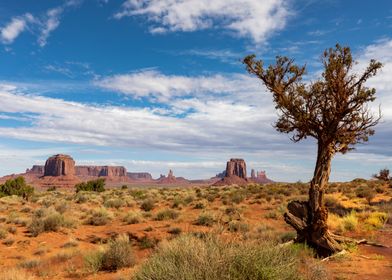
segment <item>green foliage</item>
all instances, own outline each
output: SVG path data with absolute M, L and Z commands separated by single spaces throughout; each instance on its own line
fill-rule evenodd
M 147 212 L 152 210 L 153 208 L 154 210 L 155 204 L 154 200 L 150 199 L 145 199 L 142 203 L 140 207 L 142 210 L 147 211 Z
M 215 223 L 215 219 L 210 214 L 206 213 L 201 213 L 203 214 L 200 214 L 195 223 L 197 225 L 206 226 L 210 227 Z
M 164 242 L 155 254 L 148 259 L 135 274 L 134 280 L 148 280 L 152 279 L 167 280 L 177 279 L 190 280 L 262 279 L 275 280 L 293 280 L 300 279 L 298 268 L 299 259 L 297 250 L 289 246 L 285 247 L 281 247 L 265 243 L 245 243 L 237 244 L 224 242 L 210 236 L 201 239 L 187 235 L 183 235 L 169 242 Z
M 99 250 L 86 255 L 84 258 L 85 264 L 91 272 L 106 271 L 115 271 L 122 268 L 133 266 L 135 263 L 135 259 L 131 244 L 127 235 L 121 235 L 114 240 L 110 241 L 107 248 L 103 250 Z
M 88 191 L 101 192 L 105 191 L 105 179 L 101 178 L 95 180 L 91 180 L 87 182 L 83 182 L 75 185 L 75 188 L 77 193 L 81 191 Z
M 3 185 L 0 185 L 0 197 L 6 196 L 10 196 L 14 195 L 23 197 L 24 199 L 28 199 L 34 192 L 34 188 L 26 184 L 24 177 L 20 176 L 18 178 L 12 179 L 7 180 Z

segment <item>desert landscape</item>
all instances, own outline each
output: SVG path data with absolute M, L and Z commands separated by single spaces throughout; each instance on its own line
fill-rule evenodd
M 306 200 L 309 184 L 299 182 L 290 184 L 270 182 L 258 183 L 254 176 L 246 177 L 246 161 L 239 159 L 228 160 L 224 177 L 183 183 L 185 179 L 175 180 L 173 175 L 153 180 L 143 172 L 142 187 L 125 173 L 112 170 L 124 170 L 119 167 L 109 168 L 110 172 L 101 172 L 94 176 L 81 175 L 70 156 L 57 155 L 49 158 L 43 168 L 33 167 L 25 173 L 2 178 L 4 185 L 11 185 L 16 189 L 26 188 L 28 180 L 35 186 L 34 191 L 24 198 L 20 195 L 4 195 L 0 199 L 1 279 L 175 279 L 179 274 L 176 262 L 188 261 L 194 268 L 185 266 L 180 269 L 185 279 L 220 279 L 218 275 L 205 275 L 206 270 L 217 273 L 223 272 L 222 262 L 235 262 L 236 257 L 241 258 L 240 267 L 234 266 L 231 272 L 249 275 L 250 279 L 259 279 L 257 273 L 268 279 L 360 279 L 389 279 L 392 272 L 392 187 L 387 173 L 380 172 L 381 177 L 372 180 L 358 179 L 344 183 L 331 183 L 324 201 L 329 212 L 328 225 L 331 231 L 349 238 L 344 245 L 344 252 L 328 257 L 318 257 L 309 246 L 292 243 L 296 236 L 296 232 L 284 222 L 284 215 L 288 201 Z M 262 265 L 263 272 L 255 272 L 246 262 Z M 90 190 L 83 190 L 82 183 L 93 186 Z M 64 183 L 77 182 L 75 186 L 65 186 Z
M 388 0 L 371 1 L 253 0 L 56 0 L 49 1 L 1 0 L 0 9 L 0 280 L 82 279 L 115 280 L 392 280 L 392 60 L 392 2 Z

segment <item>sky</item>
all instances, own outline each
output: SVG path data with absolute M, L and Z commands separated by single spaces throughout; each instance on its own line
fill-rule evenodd
M 59 153 L 71 154 L 78 165 L 124 165 L 130 172 L 149 171 L 155 178 L 173 168 L 175 175 L 193 179 L 211 177 L 224 170 L 227 159 L 235 157 L 246 159 L 248 169 L 265 170 L 270 178 L 277 181 L 307 181 L 311 179 L 316 155 L 316 142 L 310 138 L 297 144 L 290 141 L 290 135 L 279 133 L 272 127 L 277 116 L 271 96 L 259 80 L 247 74 L 241 60 L 246 55 L 255 54 L 267 64 L 272 62 L 278 54 L 294 58 L 296 63 L 307 66 L 306 82 L 318 79 L 322 70 L 320 54 L 337 43 L 350 47 L 357 62 L 355 71 L 362 72 L 371 58 L 384 63 L 383 70 L 366 84 L 377 89 L 377 98 L 370 108 L 376 112 L 381 105 L 382 120 L 376 128 L 376 134 L 367 143 L 359 145 L 355 151 L 333 158 L 331 181 L 347 181 L 358 177 L 368 178 L 382 168 L 392 168 L 392 2 L 388 0 L 367 1 L 309 0 L 59 0 L 44 1 L 24 0 L 2 0 L 0 4 L 0 175 L 23 172 L 34 164 L 43 164 L 49 156 Z

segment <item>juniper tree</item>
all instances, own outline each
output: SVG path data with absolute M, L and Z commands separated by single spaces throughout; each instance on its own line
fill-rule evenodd
M 355 144 L 368 141 L 369 136 L 374 134 L 374 127 L 380 119 L 380 114 L 374 116 L 367 105 L 375 100 L 376 89 L 364 86 L 367 80 L 376 75 L 382 64 L 372 59 L 365 71 L 360 75 L 352 73 L 355 64 L 349 47 L 343 47 L 338 44 L 334 48 L 326 49 L 320 58 L 324 69 L 321 77 L 316 81 L 305 83 L 302 79 L 306 71 L 306 67 L 295 65 L 294 60 L 277 55 L 275 64 L 265 67 L 262 60 L 256 60 L 256 55 L 250 55 L 244 58 L 243 62 L 248 72 L 260 79 L 272 94 L 274 103 L 279 115 L 274 127 L 280 132 L 292 134 L 291 138 L 295 143 L 311 136 L 317 140 L 317 157 L 313 177 L 310 183 L 309 198 L 307 202 L 294 201 L 288 204 L 288 210 L 285 214 L 285 221 L 297 230 L 297 241 L 306 243 L 317 249 L 319 254 L 326 255 L 340 251 L 341 247 L 333 234 L 329 232 L 327 224 L 328 212 L 323 203 L 324 192 L 327 187 L 331 169 L 331 160 L 336 153 L 345 153 L 353 149 Z

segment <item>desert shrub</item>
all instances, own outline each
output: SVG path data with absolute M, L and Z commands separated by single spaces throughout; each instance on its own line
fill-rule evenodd
M 86 221 L 86 224 L 97 226 L 105 225 L 109 222 L 111 221 L 113 214 L 104 208 L 100 208 L 98 209 L 94 209 L 89 216 Z
M 175 235 L 177 235 L 181 234 L 182 231 L 181 228 L 175 227 L 176 228 L 172 228 L 168 230 L 168 233 Z
M 74 221 L 70 219 L 66 218 L 61 214 L 56 211 L 52 210 L 48 210 L 43 214 L 39 211 L 35 212 L 39 215 L 33 217 L 31 222 L 28 226 L 28 230 L 32 236 L 37 236 L 43 232 L 58 231 L 61 227 L 65 227 L 70 228 L 74 226 Z
M 270 219 L 276 219 L 278 218 L 278 214 L 277 211 L 271 211 L 267 212 L 264 216 L 265 218 Z
M 34 192 L 34 188 L 26 184 L 24 177 L 20 176 L 18 178 L 12 179 L 7 180 L 3 185 L 0 185 L 0 197 L 6 196 L 10 196 L 14 195 L 23 197 L 25 199 L 29 199 L 32 195 Z
M 60 202 L 56 204 L 55 205 L 55 210 L 60 213 L 63 214 L 69 209 L 69 206 L 67 202 L 63 201 L 61 202 Z
M 104 206 L 108 208 L 114 208 L 119 209 L 119 208 L 124 206 L 125 204 L 125 203 L 122 199 L 118 198 L 111 198 L 113 199 L 109 199 L 104 202 Z
M 288 231 L 290 232 L 287 232 L 280 234 L 278 239 L 280 239 L 278 240 L 284 243 L 295 239 L 297 235 L 296 232 L 292 231 Z
M 136 273 L 133 279 L 138 280 L 156 279 L 163 280 L 181 279 L 186 280 L 208 280 L 241 279 L 294 280 L 300 278 L 298 271 L 298 250 L 290 246 L 280 247 L 264 243 L 241 243 L 239 244 L 223 242 L 213 237 L 208 236 L 204 239 L 200 239 L 189 235 L 184 235 L 170 241 L 163 242 L 158 251 L 146 261 Z
M 155 248 L 159 241 L 157 239 L 148 237 L 149 236 L 143 236 L 139 241 L 139 247 L 142 249 L 148 249 Z
M 99 250 L 86 255 L 84 258 L 85 263 L 88 269 L 93 272 L 104 271 L 115 271 L 122 268 L 127 267 L 133 266 L 135 263 L 135 259 L 131 244 L 127 235 L 120 235 L 114 240 L 110 241 L 107 248 L 103 250 Z
M 37 259 L 32 259 L 34 260 L 29 260 L 21 262 L 18 266 L 22 268 L 28 269 L 32 269 L 38 267 L 41 263 L 41 261 Z
M 172 206 L 170 207 L 175 208 L 179 208 L 180 206 L 183 202 L 181 199 L 182 198 L 177 197 L 176 196 L 173 200 Z
M 375 191 L 367 186 L 360 186 L 356 191 L 356 196 L 359 198 L 365 198 L 370 204 L 371 200 L 375 197 Z
M 166 220 L 176 219 L 179 215 L 178 212 L 175 211 L 171 209 L 165 209 L 158 212 L 155 217 L 155 220 L 161 221 Z
M 340 233 L 347 231 L 354 231 L 357 229 L 358 225 L 358 219 L 357 215 L 355 211 L 351 211 L 348 215 L 341 217 L 338 216 L 332 213 L 328 216 L 328 225 L 331 229 Z
M 37 279 L 32 275 L 30 274 L 21 269 L 11 268 L 13 269 L 6 269 L 1 271 L 0 274 L 0 280 L 32 280 Z
M 205 205 L 203 203 L 199 202 L 195 204 L 194 209 L 204 209 L 205 207 Z
M 123 190 L 127 190 L 128 188 L 128 186 L 126 185 L 122 185 L 121 188 Z
M 14 226 L 11 226 L 7 228 L 7 231 L 12 234 L 16 234 L 17 230 L 18 229 Z
M 75 185 L 75 188 L 77 193 L 81 191 L 88 191 L 101 192 L 105 191 L 105 179 L 101 178 L 95 180 L 91 180 L 87 182 L 83 182 Z
M 373 212 L 368 214 L 366 213 L 364 214 L 368 216 L 367 217 L 364 221 L 364 227 L 370 230 L 376 229 L 380 229 L 383 228 L 388 219 L 388 217 L 387 213 L 379 212 Z
M 3 229 L 5 228 L 0 228 L 0 239 L 5 239 L 6 238 L 8 234 L 7 230 Z
M 205 226 L 211 227 L 215 222 L 215 220 L 213 216 L 207 213 L 204 213 L 200 214 L 195 223 L 196 225 Z
M 149 211 L 153 210 L 155 206 L 155 204 L 154 200 L 150 199 L 145 199 L 142 203 L 140 207 L 143 210 L 148 212 Z
M 126 213 L 126 214 L 123 218 L 123 222 L 127 224 L 136 224 L 141 222 L 143 218 L 142 219 L 142 214 L 138 211 L 130 211 Z
M 56 191 L 57 190 L 56 186 L 51 186 L 49 187 L 48 187 L 46 191 L 51 192 Z
M 242 232 L 242 233 L 250 231 L 249 230 L 249 226 L 248 224 L 236 221 L 230 221 L 228 224 L 228 230 L 231 232 Z
M 143 190 L 132 189 L 134 190 L 130 190 L 130 192 L 129 192 L 131 196 L 135 199 L 146 199 L 147 195 L 147 191 Z

